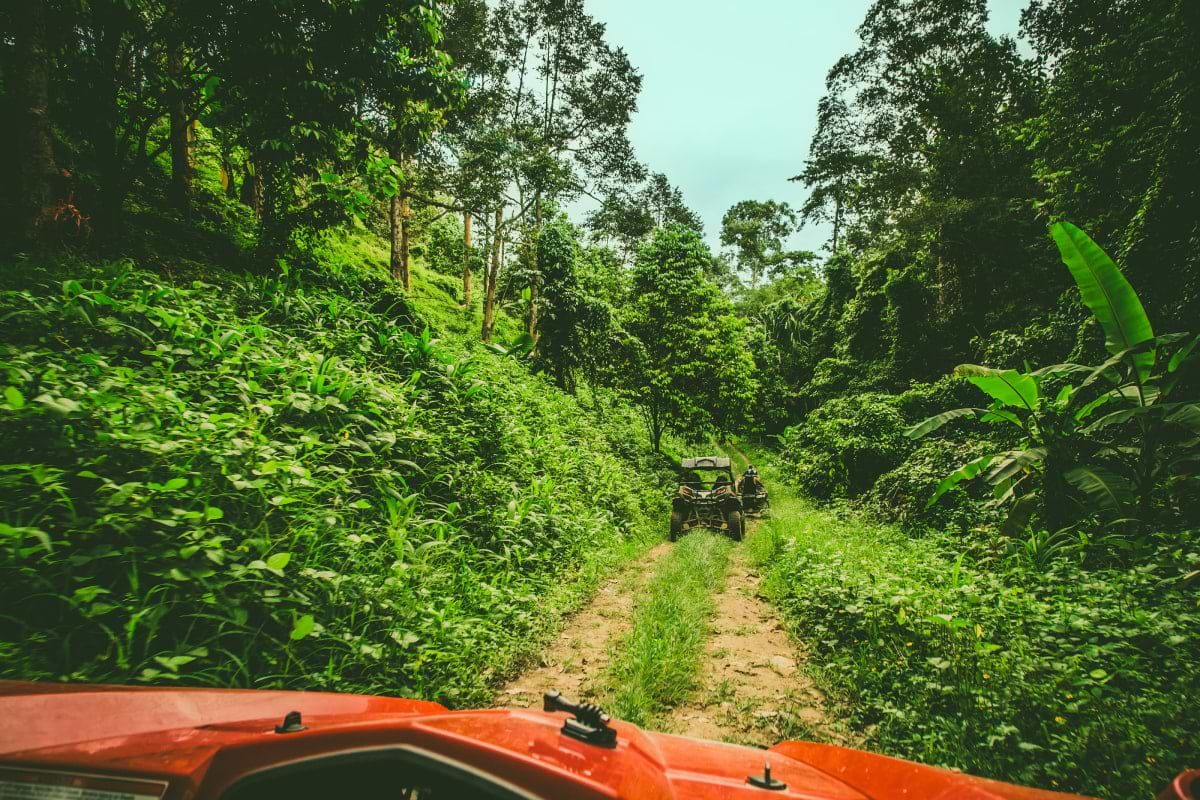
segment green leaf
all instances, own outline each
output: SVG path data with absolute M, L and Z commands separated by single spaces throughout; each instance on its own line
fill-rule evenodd
M 187 486 L 188 482 L 187 478 L 177 477 L 169 480 L 163 485 L 164 490 L 169 491 L 175 491 L 183 488 Z
M 1080 430 L 1087 435 L 1110 425 L 1123 423 L 1136 416 L 1160 410 L 1154 407 L 1142 407 L 1128 408 L 1109 413 L 1100 417 L 1090 424 Z
M 1117 396 L 1112 393 L 1105 393 L 1094 399 L 1075 412 L 1074 418 L 1077 422 L 1082 421 L 1089 417 L 1094 411 Z M 1079 396 L 1077 391 L 1075 396 Z
M 964 377 L 996 400 L 1006 405 L 1025 408 L 1031 411 L 1036 409 L 1039 397 L 1037 382 L 1033 376 L 1021 373 L 1015 370 L 999 370 L 972 364 L 963 364 L 956 367 L 953 374 L 958 377 Z
M 980 418 L 982 422 L 989 423 L 1000 421 L 1006 421 L 1021 429 L 1025 429 L 1025 423 L 1015 414 L 1002 408 L 995 407 L 990 409 Z
M 1185 404 L 1174 410 L 1166 416 L 1166 421 L 1187 428 L 1193 432 L 1200 433 L 1200 404 Z
M 22 393 L 16 387 L 8 386 L 4 390 L 4 397 L 9 407 L 14 410 L 22 409 L 25 405 L 25 399 Z
M 291 553 L 287 552 L 276 553 L 267 558 L 265 562 L 267 569 L 277 572 L 281 572 L 287 565 L 291 558 Z
M 177 655 L 173 656 L 155 656 L 153 660 L 172 672 L 178 672 L 179 668 L 196 660 L 196 657 L 191 655 Z
M 32 527 L 20 527 L 14 526 L 4 523 L 0 523 L 0 537 L 11 538 L 21 541 L 27 537 L 31 537 L 37 540 L 48 553 L 52 553 L 53 549 L 50 537 L 46 532 L 40 529 Z
M 960 467 L 945 478 L 938 484 L 933 495 L 927 503 L 926 508 L 930 507 L 947 491 L 962 481 L 972 479 L 979 475 L 993 459 L 994 455 L 986 455 L 969 462 Z
M 1037 369 L 1029 374 L 1038 379 L 1051 378 L 1056 378 L 1083 372 L 1090 372 L 1092 368 L 1084 365 L 1069 363 L 1061 363 Z
M 1190 342 L 1172 355 L 1168 363 L 1168 372 L 1172 373 L 1178 370 L 1178 368 L 1189 360 L 1193 351 L 1200 342 L 1200 334 Z
M 1085 233 L 1070 223 L 1061 221 L 1051 226 L 1051 232 L 1063 260 L 1079 287 L 1083 301 L 1096 317 L 1105 333 L 1106 347 L 1112 355 L 1128 349 L 1154 338 L 1151 325 L 1138 296 L 1111 258 Z M 1132 360 L 1141 380 L 1146 380 L 1154 363 L 1153 350 L 1133 355 Z
M 290 635 L 291 640 L 296 641 L 303 639 L 310 635 L 313 631 L 315 627 L 315 620 L 313 614 L 305 614 L 295 619 Z
M 910 439 L 918 439 L 938 429 L 952 420 L 968 416 L 975 417 L 980 410 L 972 408 L 960 408 L 947 411 L 931 416 L 924 420 L 915 424 L 904 431 L 904 435 Z
M 47 393 L 44 393 L 35 398 L 35 401 L 43 404 L 53 413 L 60 416 L 66 416 L 80 410 L 80 405 L 75 401 L 69 398 L 52 396 Z
M 1041 462 L 1047 457 L 1048 451 L 1043 446 L 1019 451 L 1009 451 L 991 468 L 985 476 L 985 480 L 992 485 L 997 485 L 1012 478 L 1032 465 Z
M 1082 493 L 1092 504 L 1105 509 L 1117 509 L 1129 502 L 1133 496 L 1132 488 L 1127 480 L 1102 467 L 1096 466 L 1080 466 L 1064 472 L 1064 479 Z
M 1025 530 L 1037 506 L 1037 494 L 1025 494 L 1014 502 L 1005 521 L 1001 527 L 1002 534 L 1009 536 L 1016 536 Z

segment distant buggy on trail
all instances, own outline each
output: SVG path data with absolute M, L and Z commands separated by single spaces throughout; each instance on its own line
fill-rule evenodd
M 745 516 L 761 516 L 768 510 L 770 505 L 767 491 L 756 469 L 751 464 L 739 481 L 738 486 Z
M 726 532 L 735 542 L 743 538 L 742 503 L 735 485 L 730 459 L 726 457 L 706 456 L 682 459 L 680 485 L 673 500 L 670 521 L 670 540 L 675 541 L 686 531 L 696 527 L 708 528 Z

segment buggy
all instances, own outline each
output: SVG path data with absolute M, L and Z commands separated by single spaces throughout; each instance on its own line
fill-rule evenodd
M 743 538 L 742 504 L 736 489 L 730 459 L 726 457 L 706 456 L 682 459 L 680 485 L 673 500 L 670 521 L 670 540 L 675 541 L 686 531 L 697 526 L 726 532 L 735 542 Z M 711 476 L 711 483 L 705 478 Z
M 745 516 L 760 516 L 769 510 L 770 505 L 768 493 L 761 480 L 757 478 L 757 474 L 744 474 L 739 481 L 738 489 Z

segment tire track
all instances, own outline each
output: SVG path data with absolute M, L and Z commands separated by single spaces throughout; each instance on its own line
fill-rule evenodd
M 750 564 L 743 546 L 734 550 L 726 582 L 715 599 L 717 612 L 711 623 L 711 633 L 698 683 L 701 688 L 684 704 L 673 709 L 662 725 L 664 731 L 697 738 L 722 740 L 755 746 L 770 746 L 785 738 L 800 738 L 833 741 L 839 738 L 831 729 L 826 700 L 803 670 L 805 652 L 793 643 L 774 608 L 760 596 L 761 577 Z
M 497 695 L 497 705 L 501 707 L 527 709 L 541 706 L 543 692 L 557 689 L 572 700 L 595 699 L 595 689 L 607 664 L 611 646 L 631 629 L 635 596 L 648 580 L 655 564 L 672 546 L 668 543 L 661 543 L 648 551 L 644 557 L 629 565 L 621 574 L 605 583 L 598 591 L 590 604 L 567 620 L 563 630 L 543 654 L 538 664 L 502 688 Z

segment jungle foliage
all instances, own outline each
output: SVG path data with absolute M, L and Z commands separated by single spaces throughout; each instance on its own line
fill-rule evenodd
M 823 661 L 826 686 L 846 697 L 856 726 L 881 750 L 1012 780 L 1113 797 L 1147 796 L 1197 755 L 1178 708 L 1195 692 L 1196 672 L 1178 657 L 1200 647 L 1195 611 L 1200 570 L 1200 373 L 1195 362 L 1200 296 L 1196 289 L 1199 73 L 1189 54 L 1200 42 L 1197 4 L 1157 0 L 1116 3 L 1030 0 L 1020 19 L 1024 44 L 989 34 L 984 0 L 876 0 L 859 28 L 860 46 L 831 69 L 807 160 L 795 179 L 810 189 L 799 220 L 829 224 L 832 235 L 815 280 L 778 279 L 738 294 L 738 308 L 762 338 L 755 355 L 759 383 L 786 412 L 757 415 L 778 442 L 779 477 L 841 511 L 806 516 L 802 531 L 771 527 L 772 593 Z
M 3 183 L 0 285 L 0 565 L 3 587 L 0 645 L 5 677 L 337 689 L 405 694 L 478 705 L 615 561 L 634 555 L 664 514 L 658 485 L 671 477 L 655 448 L 674 433 L 698 440 L 748 423 L 733 405 L 754 389 L 748 360 L 734 358 L 724 392 L 664 411 L 641 401 L 651 385 L 697 379 L 714 352 L 735 353 L 744 329 L 708 275 L 694 271 L 700 339 L 686 364 L 667 360 L 656 314 L 675 315 L 666 302 L 633 311 L 633 253 L 649 283 L 670 251 L 652 246 L 672 223 L 701 227 L 675 187 L 634 160 L 625 135 L 641 77 L 578 0 L 345 3 L 67 3 L 39 0 L 25 14 L 0 10 L 0 106 L 17 122 L 2 133 L 16 179 Z M 602 214 L 583 233 L 561 215 L 561 204 L 585 191 L 615 193 L 646 199 L 647 219 Z M 693 235 L 694 269 L 712 259 Z
M 580 564 L 604 565 L 627 542 L 647 537 L 646 520 L 663 514 L 661 497 L 633 475 L 656 472 L 657 464 L 627 441 L 644 439 L 628 414 L 599 419 L 513 361 L 433 339 L 401 292 L 379 280 L 330 288 L 295 274 L 277 278 L 222 276 L 175 286 L 121 262 L 59 274 L 43 273 L 34 287 L 0 294 L 0 313 L 14 334 L 1 346 L 5 387 L 2 408 L 3 602 L 0 643 L 6 677 L 304 687 L 411 694 L 459 704 L 485 702 L 491 681 L 522 658 L 548 620 L 588 585 L 558 586 Z
M 1200 4 L 1186 0 L 1028 0 L 1018 42 L 989 33 L 987 0 L 874 0 L 858 30 L 860 45 L 831 68 L 808 155 L 794 179 L 809 191 L 802 206 L 747 198 L 724 215 L 716 255 L 677 185 L 636 158 L 628 136 L 643 77 L 582 0 L 32 1 L 0 10 L 0 144 L 6 167 L 0 193 L 0 659 L 3 676 L 381 691 L 478 704 L 610 565 L 656 535 L 667 450 L 736 433 L 777 442 L 776 474 L 829 507 L 788 516 L 801 530 L 768 526 L 760 540 L 771 593 L 824 666 L 824 680 L 870 747 L 1006 779 L 1121 796 L 1142 795 L 1197 756 L 1187 704 L 1197 689 L 1200 504 L 1197 343 L 1200 276 Z M 639 660 L 672 615 L 701 620 L 726 550 L 699 537 L 656 577 L 657 610 L 639 622 L 615 671 L 641 686 L 617 702 L 634 717 L 684 684 L 648 674 Z M 797 224 L 829 223 L 831 236 L 822 257 L 791 246 Z M 598 204 L 579 225 L 564 213 L 585 196 Z M 690 637 L 676 659 L 685 668 L 700 640 Z

